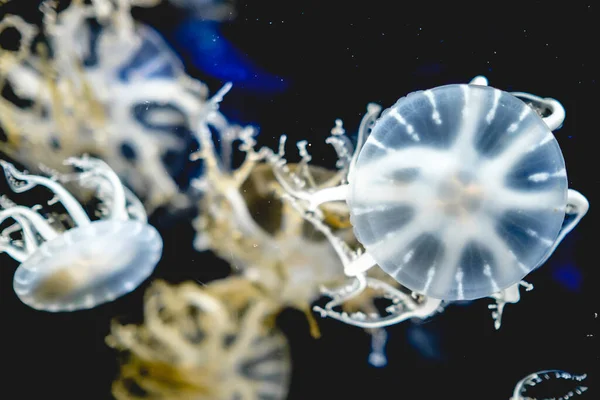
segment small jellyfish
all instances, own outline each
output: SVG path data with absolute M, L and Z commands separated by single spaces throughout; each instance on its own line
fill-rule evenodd
M 107 343 L 127 356 L 121 367 L 120 375 L 113 385 L 113 394 L 118 400 L 147 399 L 183 400 L 203 398 L 219 400 L 248 399 L 265 399 L 282 400 L 287 397 L 291 374 L 291 361 L 287 339 L 273 326 L 273 315 L 279 310 L 279 305 L 273 302 L 248 280 L 237 277 L 231 277 L 201 286 L 191 282 L 171 286 L 158 280 L 147 291 L 145 297 L 144 323 L 140 326 L 113 324 Z
M 48 204 L 61 203 L 72 221 L 73 227 L 66 229 L 58 229 L 51 224 L 51 219 L 38 212 L 38 205 L 31 208 L 14 204 L 4 199 L 0 213 L 0 224 L 9 219 L 16 221 L 16 226 L 5 229 L 0 235 L 0 250 L 21 263 L 14 276 L 13 287 L 20 300 L 34 309 L 55 312 L 88 309 L 113 300 L 130 292 L 140 285 L 153 271 L 161 256 L 162 250 L 162 240 L 155 228 L 148 224 L 144 208 L 137 198 L 123 186 L 114 172 L 101 160 L 84 156 L 80 158 L 70 158 L 64 162 L 82 171 L 69 176 L 56 175 L 51 178 L 20 172 L 11 163 L 0 161 L 10 188 L 17 193 L 23 193 L 37 186 L 45 187 L 54 193 L 54 197 Z M 79 202 L 59 183 L 59 179 L 66 181 L 74 180 L 83 186 L 96 192 L 101 203 L 99 219 L 91 220 Z M 13 235 L 19 232 L 21 238 L 15 239 Z
M 292 194 L 307 202 L 312 210 L 329 201 L 346 201 L 350 208 L 351 221 L 358 239 L 367 252 L 345 264 L 347 276 L 357 276 L 376 264 L 404 286 L 417 293 L 445 301 L 468 300 L 486 297 L 518 284 L 523 277 L 544 263 L 568 232 L 572 230 L 589 208 L 587 200 L 579 193 L 568 188 L 564 159 L 552 131 L 560 126 L 564 118 L 564 110 L 558 101 L 521 93 L 512 94 L 486 86 L 486 78 L 478 77 L 472 84 L 444 86 L 408 95 L 384 112 L 376 123 L 350 168 L 347 184 L 313 192 L 307 191 Z M 549 114 L 542 117 L 528 104 L 517 97 L 537 104 Z
M 518 382 L 514 390 L 511 400 L 568 400 L 577 395 L 582 395 L 588 388 L 579 384 L 587 378 L 587 374 L 579 375 L 575 375 L 559 370 L 546 370 L 530 374 Z M 570 383 L 576 385 L 572 387 L 568 387 L 564 385 L 557 387 L 557 383 Z M 557 393 L 565 393 L 557 398 Z M 546 390 L 536 390 L 541 388 Z

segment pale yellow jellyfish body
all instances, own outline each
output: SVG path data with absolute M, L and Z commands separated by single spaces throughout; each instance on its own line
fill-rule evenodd
M 172 286 L 162 282 L 155 282 L 146 293 L 144 323 L 140 326 L 115 324 L 107 341 L 112 346 L 124 352 L 127 356 L 121 367 L 121 373 L 113 386 L 113 393 L 118 400 L 144 399 L 184 400 L 192 399 L 233 400 L 273 399 L 282 400 L 286 398 L 291 375 L 291 363 L 287 341 L 283 335 L 272 326 L 272 319 L 278 306 L 267 298 L 249 281 L 234 277 L 210 283 L 202 287 L 190 282 Z

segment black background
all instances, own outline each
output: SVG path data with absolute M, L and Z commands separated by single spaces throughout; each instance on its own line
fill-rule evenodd
M 222 26 L 222 35 L 265 70 L 282 77 L 289 85 L 284 93 L 265 95 L 236 85 L 222 105 L 223 114 L 236 116 L 239 121 L 259 123 L 262 143 L 272 145 L 282 133 L 312 142 L 314 162 L 330 166 L 332 151 L 323 143 L 336 118 L 343 118 L 347 131 L 355 131 L 369 101 L 388 107 L 408 92 L 453 83 L 465 83 L 479 73 L 488 77 L 491 86 L 556 98 L 562 102 L 567 112 L 566 123 L 556 135 L 566 160 L 570 186 L 588 196 L 592 209 L 543 267 L 526 278 L 536 289 L 522 295 L 521 304 L 506 306 L 502 329 L 495 332 L 486 299 L 465 306 L 451 306 L 442 314 L 423 324 L 404 323 L 390 328 L 389 365 L 381 370 L 368 365 L 369 338 L 362 330 L 319 318 L 323 338 L 313 341 L 301 313 L 287 310 L 278 321 L 291 342 L 294 371 L 290 399 L 419 398 L 508 399 L 517 380 L 534 371 L 555 368 L 574 373 L 589 373 L 587 398 L 598 398 L 598 301 L 596 192 L 600 182 L 599 149 L 594 138 L 598 133 L 598 50 L 600 6 L 582 2 L 477 2 L 477 6 L 438 5 L 431 2 L 359 1 L 239 1 L 237 19 Z M 118 370 L 115 353 L 103 343 L 112 317 L 139 315 L 145 285 L 124 298 L 89 311 L 59 314 L 40 313 L 21 304 L 11 289 L 15 263 L 3 254 L 0 258 L 0 358 L 2 365 L 0 399 L 58 398 L 63 399 L 110 399 L 110 384 Z M 153 277 L 175 282 L 193 279 L 203 281 L 227 274 L 227 265 L 208 254 L 199 254 L 192 249 L 193 232 L 187 217 L 174 222 L 162 217 L 153 219 L 165 239 L 165 253 Z M 182 16 L 165 5 L 153 10 L 137 10 L 135 15 L 169 36 Z M 580 272 L 583 281 L 579 290 L 570 289 L 554 277 L 566 265 Z M 213 93 L 224 83 L 190 66 L 189 73 L 207 82 Z

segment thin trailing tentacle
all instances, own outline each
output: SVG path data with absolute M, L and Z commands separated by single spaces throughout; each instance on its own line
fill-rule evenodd
M 333 309 L 361 293 L 353 289 L 352 287 L 346 286 L 336 290 L 326 291 L 323 293 L 333 298 L 330 302 L 326 304 L 325 308 L 315 307 L 314 310 L 320 313 L 322 317 L 330 317 L 348 324 L 364 328 L 381 328 L 396 324 L 414 318 L 425 319 L 442 310 L 442 301 L 428 297 L 422 296 L 419 300 L 401 291 L 386 283 L 374 278 L 367 277 L 365 286 L 360 291 L 368 288 L 383 292 L 382 297 L 389 299 L 393 304 L 386 308 L 387 315 L 371 314 L 368 315 L 362 312 L 357 312 L 350 314 L 343 312 L 338 312 Z
M 360 152 L 366 140 L 369 135 L 370 131 L 378 117 L 381 111 L 381 106 L 375 103 L 369 103 L 367 106 L 367 113 L 362 119 L 359 127 L 358 134 L 357 143 L 355 147 L 354 153 L 351 160 L 348 173 L 348 179 L 351 179 L 351 175 L 358 158 Z
M 0 165 L 3 169 L 7 180 L 11 189 L 17 193 L 22 193 L 29 190 L 38 185 L 44 186 L 53 192 L 57 200 L 61 202 L 67 212 L 72 218 L 75 224 L 79 226 L 89 225 L 90 219 L 85 211 L 78 201 L 61 185 L 52 179 L 36 175 L 32 175 L 18 171 L 14 165 L 0 159 Z
M 385 328 L 377 328 L 372 330 L 371 337 L 371 351 L 368 358 L 371 365 L 375 367 L 383 367 L 387 365 L 387 358 L 385 349 L 388 339 L 388 334 Z
M 494 321 L 495 330 L 500 330 L 504 308 L 506 304 L 517 304 L 520 300 L 520 292 L 519 290 L 521 286 L 525 287 L 527 292 L 533 290 L 533 285 L 525 281 L 520 281 L 520 282 L 501 291 L 491 296 L 496 302 L 487 306 L 492 312 L 492 317 Z

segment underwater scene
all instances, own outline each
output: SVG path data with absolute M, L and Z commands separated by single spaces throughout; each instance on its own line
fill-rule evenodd
M 554 400 L 598 399 L 600 364 L 594 210 L 600 181 L 595 141 L 599 63 L 593 43 L 600 35 L 600 7 L 590 3 L 547 4 L 537 1 L 481 4 L 323 1 L 161 0 L 0 0 L 0 309 L 2 313 L 2 399 L 201 400 L 416 399 Z

